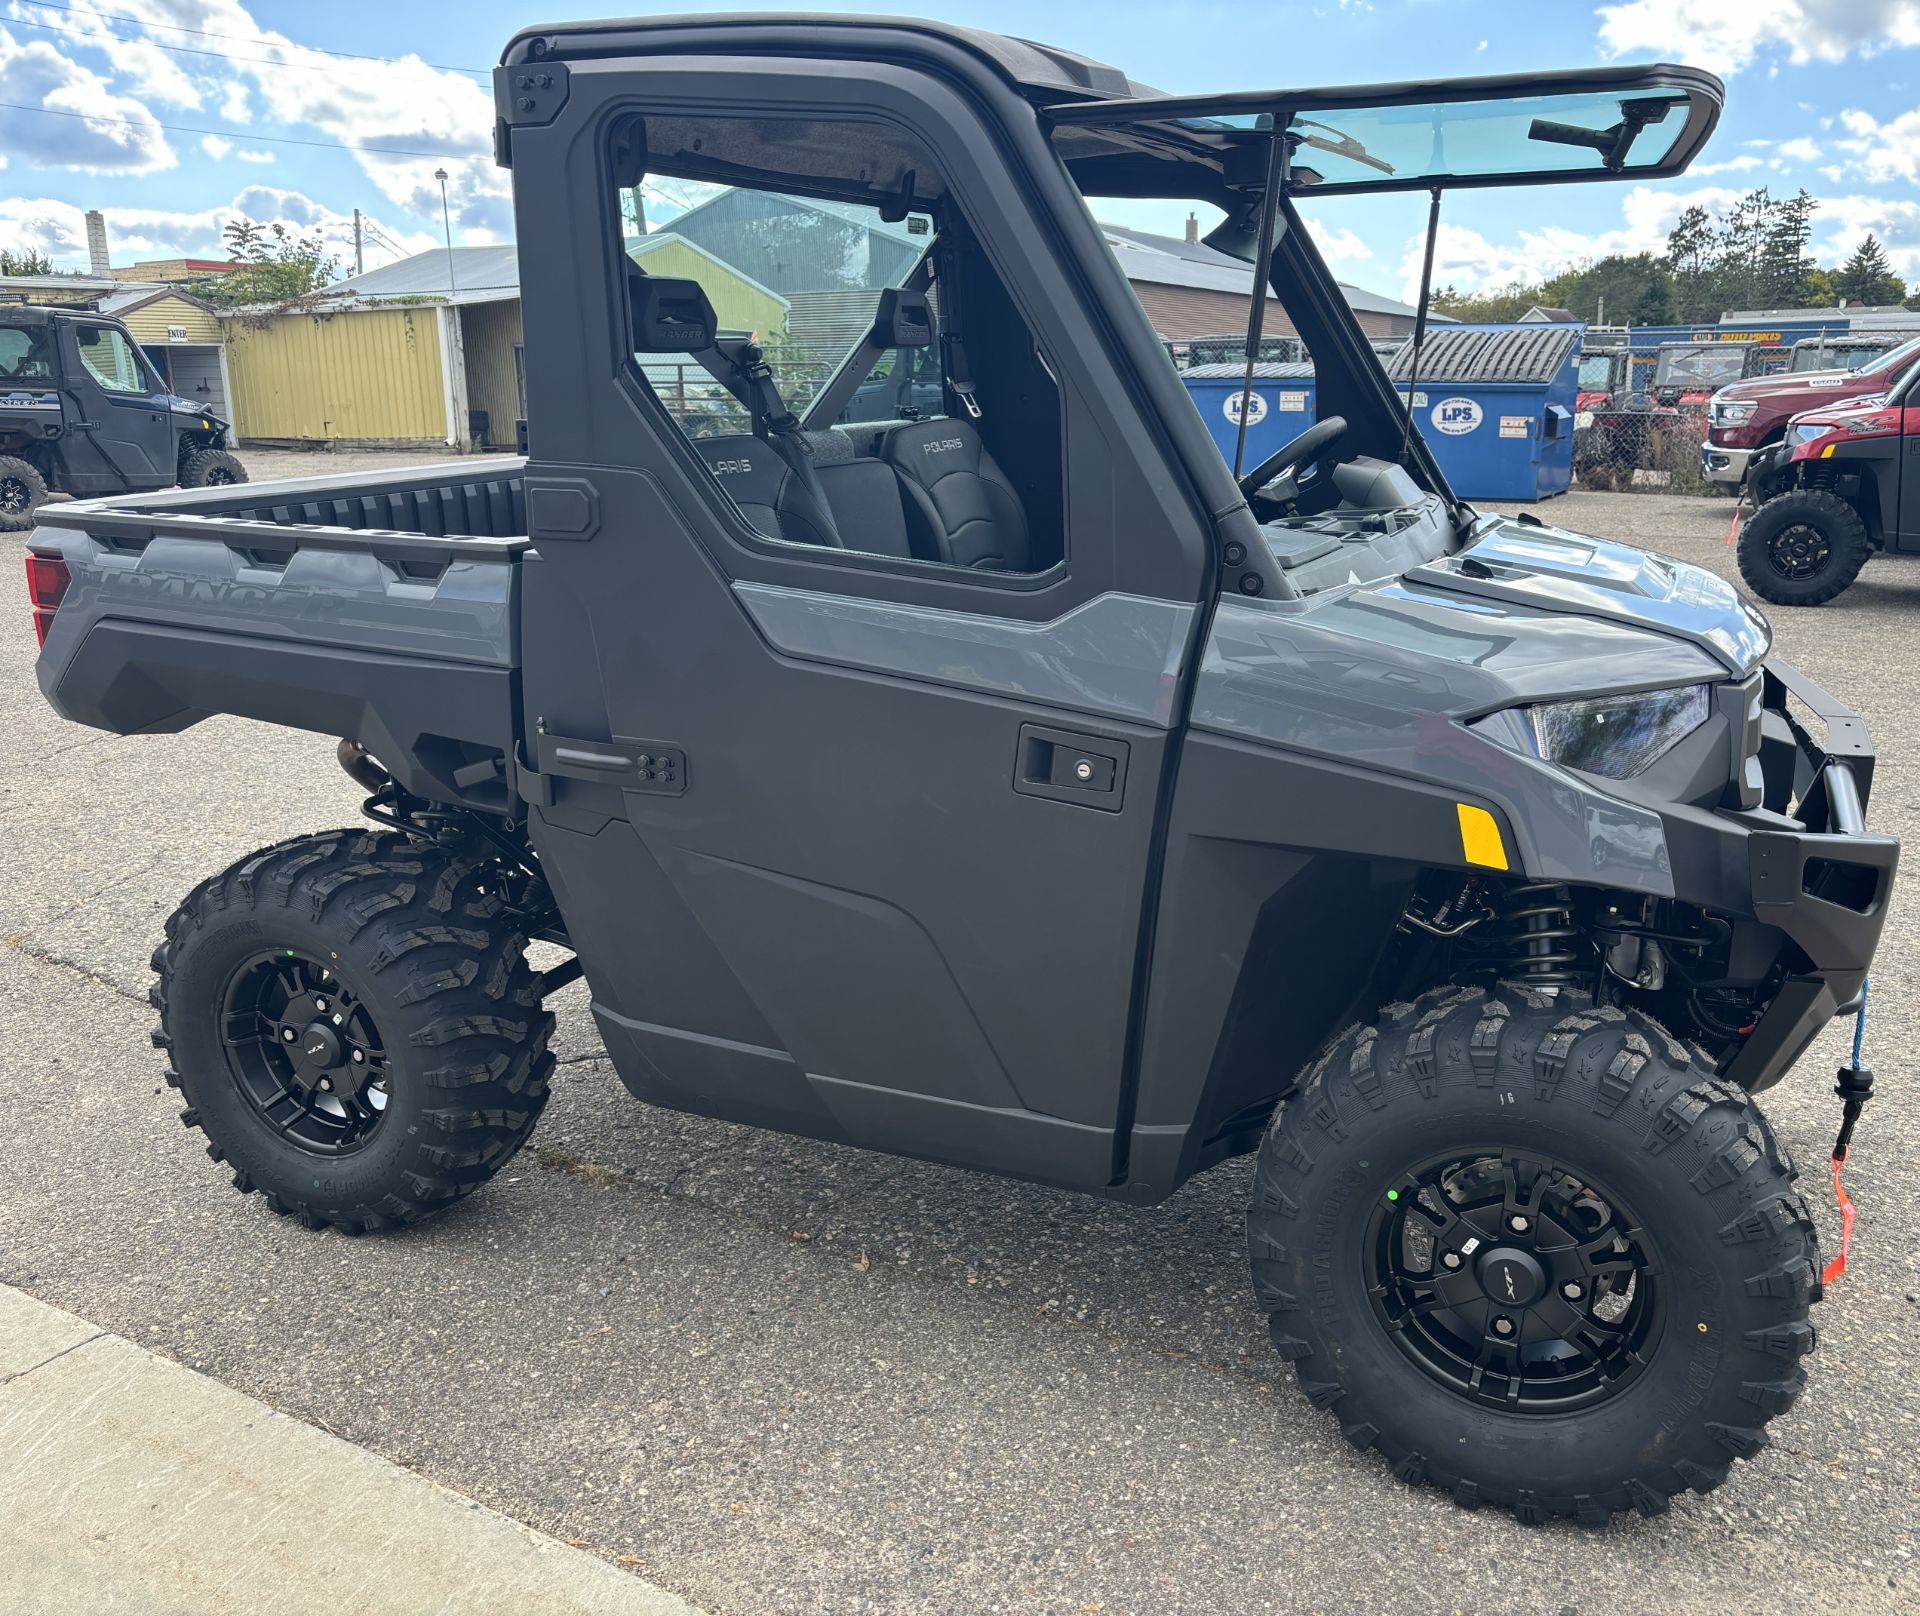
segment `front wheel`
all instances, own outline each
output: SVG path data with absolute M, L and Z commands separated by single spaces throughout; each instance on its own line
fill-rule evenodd
M 36 511 L 47 500 L 49 491 L 43 475 L 31 462 L 14 456 L 0 456 L 0 532 L 26 531 L 33 526 Z
M 248 481 L 248 474 L 242 462 L 231 452 L 217 448 L 203 448 L 188 455 L 181 464 L 179 482 L 182 489 L 240 484 Z
M 162 1018 L 153 1042 L 170 1057 L 167 1078 L 188 1100 L 181 1121 L 206 1133 L 210 1157 L 231 1167 L 236 1189 L 263 1192 L 271 1210 L 353 1234 L 405 1224 L 450 1204 L 494 1175 L 527 1139 L 544 1104 L 554 1060 L 546 1048 L 553 1025 L 522 955 L 524 939 L 490 878 L 490 863 L 393 834 L 339 831 L 293 839 L 252 855 L 198 887 L 172 917 L 152 962 L 159 979 L 150 996 Z
M 1775 605 L 1816 606 L 1832 600 L 1850 586 L 1873 553 L 1872 540 L 1858 512 L 1846 500 L 1822 489 L 1795 489 L 1774 496 L 1759 507 L 1740 530 L 1736 554 L 1741 575 L 1753 592 Z
M 1527 1523 L 1563 1516 L 1600 1524 L 1618 1510 L 1658 1514 L 1680 1490 L 1708 1491 L 1766 1443 L 1765 1422 L 1790 1407 L 1804 1385 L 1818 1258 L 1811 1219 L 1789 1163 L 1754 1105 L 1647 1017 L 1563 993 L 1556 998 L 1508 984 L 1496 989 L 1445 987 L 1338 1037 L 1279 1112 L 1259 1154 L 1248 1229 L 1255 1286 L 1275 1343 L 1314 1405 L 1333 1411 L 1351 1443 L 1382 1452 L 1400 1479 L 1447 1488 L 1460 1503 L 1506 1506 Z

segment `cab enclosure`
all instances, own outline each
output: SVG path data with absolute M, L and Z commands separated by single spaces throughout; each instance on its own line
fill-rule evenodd
M 238 461 L 200 462 L 225 444 L 229 423 L 169 391 L 123 323 L 110 317 L 79 310 L 19 306 L 0 308 L 0 455 L 12 464 L 0 468 L 0 519 L 11 517 L 10 527 L 27 526 L 34 508 L 49 490 L 85 497 L 243 479 Z

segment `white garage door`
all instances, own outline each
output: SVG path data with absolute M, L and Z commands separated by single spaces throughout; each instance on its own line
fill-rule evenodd
M 179 345 L 149 346 L 147 350 L 175 393 L 210 410 L 226 421 L 232 419 L 223 387 L 218 348 L 211 345 Z

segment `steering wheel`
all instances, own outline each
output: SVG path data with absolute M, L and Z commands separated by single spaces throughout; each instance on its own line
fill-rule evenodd
M 1343 416 L 1332 416 L 1316 423 L 1271 454 L 1239 479 L 1238 486 L 1243 494 L 1250 496 L 1274 480 L 1281 472 L 1308 466 L 1321 458 L 1329 447 L 1347 431 L 1348 423 Z

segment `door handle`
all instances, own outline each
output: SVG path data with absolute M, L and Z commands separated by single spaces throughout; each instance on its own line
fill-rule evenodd
M 1129 747 L 1126 741 L 1024 723 L 1019 730 L 1014 785 L 1016 792 L 1110 812 L 1121 811 Z

